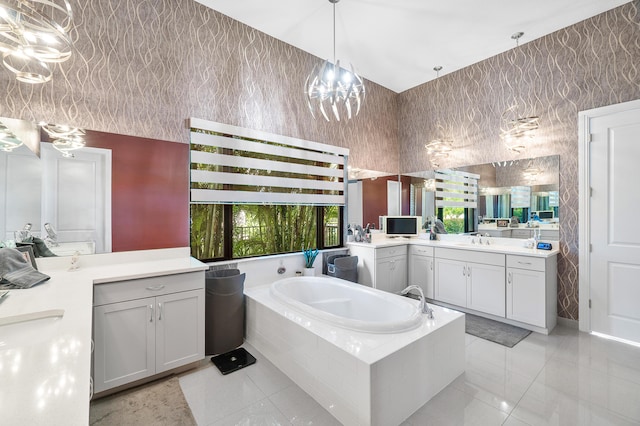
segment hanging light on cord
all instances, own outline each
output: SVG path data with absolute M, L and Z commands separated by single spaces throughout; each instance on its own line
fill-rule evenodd
M 437 119 L 436 124 L 437 134 L 436 138 L 424 145 L 429 155 L 430 161 L 433 167 L 438 168 L 441 160 L 447 158 L 452 150 L 453 144 L 453 140 L 445 136 L 444 128 L 440 122 L 440 111 L 439 113 L 440 106 L 439 73 L 442 69 L 442 66 L 437 66 L 432 69 L 436 72 L 436 99 Z
M 70 58 L 72 45 L 69 33 L 73 17 L 72 11 L 68 0 L 0 0 L 0 51 L 3 66 L 15 74 L 17 80 L 32 84 L 43 83 L 52 79 L 50 64 L 62 63 Z
M 526 147 L 526 142 L 530 141 L 534 136 L 535 131 L 539 126 L 539 116 L 533 115 L 528 116 L 520 106 L 517 96 L 514 96 L 514 102 L 502 113 L 502 123 L 500 136 L 509 150 L 519 153 L 523 151 Z M 510 37 L 516 41 L 516 50 L 519 46 L 519 39 L 525 34 L 522 32 L 517 32 Z M 517 78 L 514 86 L 519 87 L 522 81 L 518 83 Z
M 327 60 L 322 64 L 315 65 L 305 84 L 305 90 L 308 106 L 315 119 L 317 109 L 328 122 L 332 115 L 338 122 L 342 116 L 351 119 L 353 115 L 357 115 L 365 98 L 365 87 L 361 78 L 355 71 L 353 64 L 350 71 L 340 66 L 340 61 L 336 59 L 336 44 L 335 15 L 336 3 L 340 0 L 329 0 L 333 5 L 333 64 Z

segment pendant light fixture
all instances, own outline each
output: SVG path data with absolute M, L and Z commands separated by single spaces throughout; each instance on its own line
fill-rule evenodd
M 53 147 L 57 150 L 62 153 L 63 157 L 70 158 L 74 157 L 73 151 L 83 148 L 86 144 L 84 139 L 85 133 L 83 129 L 71 127 L 63 125 L 40 123 L 41 128 L 47 133 L 51 140 Z
M 340 66 L 340 61 L 336 59 L 336 4 L 340 0 L 328 0 L 333 6 L 333 64 L 328 59 L 322 64 L 315 65 L 305 84 L 305 92 L 308 106 L 315 119 L 317 109 L 328 122 L 332 116 L 336 121 L 340 121 L 341 117 L 349 119 L 358 114 L 365 98 L 365 87 L 363 81 L 355 71 L 353 64 L 350 71 Z
M 69 0 L 0 0 L 0 53 L 4 67 L 15 74 L 16 79 L 22 82 L 34 84 L 43 83 L 52 79 L 51 65 L 64 62 L 70 58 L 72 42 L 69 32 L 71 28 L 73 16 Z
M 0 151 L 10 152 L 24 144 L 4 123 L 0 122 Z
M 528 115 L 525 111 L 525 107 L 521 105 L 521 101 L 516 94 L 512 104 L 502 113 L 502 119 L 500 136 L 509 150 L 519 153 L 523 151 L 526 147 L 527 143 L 533 139 L 535 131 L 539 126 L 539 121 L 540 117 L 536 115 Z M 511 38 L 516 41 L 516 49 L 519 49 L 519 39 L 524 35 L 523 31 L 512 34 Z M 515 78 L 514 85 L 520 93 L 520 87 L 523 82 Z
M 434 168 L 439 168 L 441 160 L 447 158 L 452 150 L 453 144 L 453 140 L 446 137 L 444 129 L 440 122 L 440 108 L 441 104 L 440 100 L 439 77 L 439 73 L 442 69 L 442 66 L 437 66 L 432 69 L 436 72 L 436 106 L 437 114 L 436 129 L 437 137 L 425 145 L 431 164 Z

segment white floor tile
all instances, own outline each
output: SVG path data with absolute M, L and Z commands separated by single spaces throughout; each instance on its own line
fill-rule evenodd
M 278 408 L 293 425 L 304 425 L 319 424 L 312 422 L 326 413 L 332 420 L 333 418 L 327 411 L 310 396 L 296 385 L 294 385 L 272 395 L 269 398 L 274 405 Z
M 246 368 L 224 376 L 212 364 L 209 368 L 200 370 L 180 377 L 181 388 L 198 424 L 207 425 L 243 409 L 267 397 L 256 385 L 245 372 L 254 366 L 246 367 Z
M 508 348 L 466 334 L 466 372 L 404 422 L 402 426 L 447 425 L 499 425 L 516 426 L 557 425 L 627 425 L 640 423 L 640 349 L 601 339 L 559 325 L 549 336 L 533 333 L 513 348 Z M 257 364 L 223 377 L 212 364 L 180 376 L 181 387 L 199 425 L 245 425 L 309 425 L 332 426 L 341 424 L 249 344 L 244 347 L 258 359 Z
M 509 417 L 521 420 L 533 426 L 542 425 L 555 425 L 559 426 L 570 425 L 632 425 L 637 423 L 614 413 L 604 408 L 564 393 L 536 382 L 525 395 Z
M 510 413 L 532 383 L 534 379 L 495 365 L 479 358 L 467 358 L 465 372 L 454 381 L 452 386 L 508 414 Z
M 448 386 L 409 418 L 408 422 L 414 425 L 436 425 L 440 426 L 457 425 L 476 425 L 480 426 L 497 425 L 501 425 L 507 418 L 507 414 L 459 390 L 452 386 Z
M 211 423 L 210 426 L 289 426 L 291 422 L 266 398 L 245 408 L 218 421 Z

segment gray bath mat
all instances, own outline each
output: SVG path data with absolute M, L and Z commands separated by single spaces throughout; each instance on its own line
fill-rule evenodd
M 467 313 L 465 315 L 466 324 L 465 328 L 466 333 L 497 343 L 510 348 L 514 347 L 515 345 L 529 335 L 531 331 L 525 329 Z

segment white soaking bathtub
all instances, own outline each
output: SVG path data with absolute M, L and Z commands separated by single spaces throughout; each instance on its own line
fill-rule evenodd
M 406 331 L 418 327 L 422 322 L 422 315 L 417 305 L 406 297 L 401 298 L 389 293 L 385 293 L 345 281 L 326 277 L 294 277 L 280 280 L 273 283 L 270 288 L 271 294 L 279 300 L 311 316 L 335 325 L 352 330 L 376 333 L 390 333 Z
M 245 289 L 247 311 L 246 340 L 341 422 L 346 425 L 399 425 L 464 371 L 465 357 L 464 314 L 433 305 L 435 319 L 431 320 L 418 312 L 418 301 L 334 278 L 326 277 L 297 277 L 280 280 L 270 285 Z

